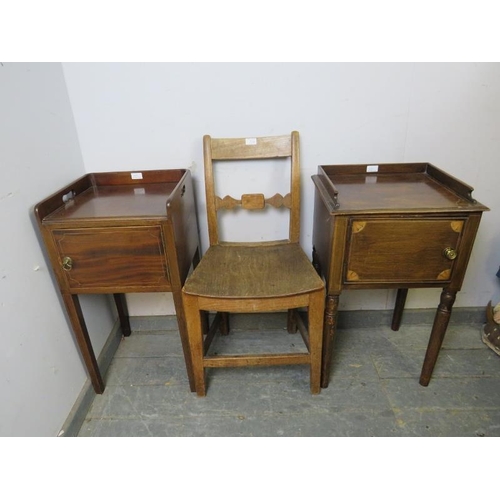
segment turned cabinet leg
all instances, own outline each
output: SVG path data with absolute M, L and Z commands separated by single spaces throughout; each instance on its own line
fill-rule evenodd
M 321 383 L 321 388 L 327 388 L 329 383 L 331 365 L 331 361 L 333 353 L 333 349 L 334 339 L 336 331 L 338 311 L 339 297 L 338 295 L 327 295 L 326 300 L 324 319 L 323 336 L 322 370 Z
M 424 386 L 428 385 L 444 338 L 451 314 L 452 309 L 456 296 L 457 292 L 444 289 L 441 294 L 440 303 L 437 310 L 434 321 L 425 357 L 420 378 L 420 384 Z
M 94 352 L 82 312 L 78 296 L 70 294 L 63 293 L 62 296 L 79 348 L 82 355 L 93 386 L 95 393 L 102 394 L 105 387 Z
M 120 294 L 113 294 L 115 303 L 117 308 L 119 318 L 123 335 L 127 337 L 131 335 L 131 328 L 125 294 L 118 293 Z
M 392 321 L 391 328 L 394 331 L 398 331 L 400 327 L 403 312 L 408 292 L 408 289 L 398 289 Z

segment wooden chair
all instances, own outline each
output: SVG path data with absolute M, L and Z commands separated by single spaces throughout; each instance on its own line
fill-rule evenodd
M 299 244 L 300 208 L 299 133 L 293 132 L 287 136 L 229 139 L 214 139 L 207 135 L 203 139 L 207 212 L 210 246 L 183 288 L 183 297 L 196 391 L 200 397 L 206 394 L 205 368 L 258 366 L 267 365 L 310 364 L 310 385 L 312 393 L 320 393 L 322 337 L 325 290 L 324 284 Z M 234 355 L 207 355 L 210 344 L 222 320 L 222 331 L 228 330 L 227 313 L 269 312 L 288 311 L 288 328 L 289 332 L 300 330 L 308 351 L 304 353 L 294 353 Z M 263 194 L 242 194 L 240 201 L 228 196 L 223 198 L 215 195 L 213 161 L 290 158 L 291 168 L 291 191 L 284 196 L 277 194 L 267 199 Z M 289 240 L 250 243 L 219 242 L 218 211 L 237 207 L 252 210 L 263 210 L 269 205 L 278 208 L 284 206 L 290 210 Z M 308 329 L 295 309 L 308 308 Z M 216 311 L 215 319 L 209 328 L 204 321 L 207 311 Z

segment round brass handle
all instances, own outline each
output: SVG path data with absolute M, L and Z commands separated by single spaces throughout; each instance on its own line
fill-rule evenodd
M 62 267 L 65 271 L 69 271 L 72 269 L 73 263 L 72 259 L 69 257 L 64 257 L 62 261 Z
M 457 254 L 456 250 L 450 247 L 448 247 L 443 250 L 443 254 L 448 260 L 452 260 L 456 259 L 457 255 Z

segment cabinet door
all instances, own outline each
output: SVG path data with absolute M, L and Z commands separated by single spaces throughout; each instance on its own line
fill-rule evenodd
M 461 234 L 465 219 L 405 218 L 357 219 L 353 218 L 350 222 L 348 240 L 348 256 L 344 270 L 344 283 L 410 283 L 449 282 L 453 272 L 455 259 L 460 251 Z
M 168 284 L 167 266 L 162 238 L 161 226 L 141 226 L 139 227 L 117 227 L 93 229 L 75 229 L 53 230 L 53 236 L 58 252 L 59 263 L 63 269 L 69 288 L 76 291 L 88 288 L 102 288 L 104 292 L 106 288 L 129 287 L 157 287 Z

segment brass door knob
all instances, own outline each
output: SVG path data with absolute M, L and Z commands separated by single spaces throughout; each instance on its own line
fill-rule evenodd
M 452 260 L 456 259 L 457 255 L 457 254 L 456 250 L 450 247 L 448 247 L 443 250 L 443 254 L 448 260 Z
M 62 267 L 65 271 L 69 271 L 72 269 L 73 263 L 72 259 L 69 257 L 64 257 L 62 261 Z

